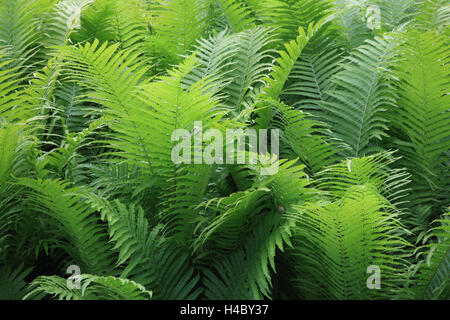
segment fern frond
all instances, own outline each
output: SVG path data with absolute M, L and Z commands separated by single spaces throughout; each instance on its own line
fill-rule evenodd
M 194 45 L 197 40 L 204 36 L 207 26 L 208 17 L 206 13 L 206 2 L 201 0 L 164 0 L 159 2 L 158 6 L 154 10 L 155 17 L 152 26 L 158 36 L 162 38 L 165 43 L 169 45 L 170 51 L 177 56 L 175 62 L 180 61 L 181 55 L 185 55 Z
M 60 300 L 150 300 L 152 297 L 152 292 L 147 290 L 141 285 L 127 279 L 112 277 L 113 276 L 104 277 L 87 274 L 83 274 L 79 276 L 80 288 L 69 289 L 67 286 L 67 280 L 56 276 L 42 276 L 35 279 L 30 285 L 31 292 L 24 299 L 31 299 L 42 294 L 49 295 Z
M 42 34 L 39 31 L 39 19 L 42 13 L 50 8 L 55 0 L 2 0 L 0 3 L 0 43 L 4 56 L 1 61 L 12 60 L 11 67 L 19 67 L 21 73 L 27 74 L 33 66 L 32 57 L 36 54 L 39 49 L 39 42 L 42 38 Z
M 298 28 L 301 27 L 305 29 L 312 23 L 316 23 L 319 21 L 331 16 L 334 12 L 334 5 L 333 1 L 327 0 L 298 0 L 294 1 L 290 0 L 264 0 L 258 13 L 261 20 L 271 26 L 277 28 L 283 40 L 288 41 L 294 39 L 297 33 Z
M 10 63 L 12 62 L 7 60 L 0 62 L 0 119 L 6 119 L 6 121 L 13 123 L 19 122 L 24 123 L 29 117 L 29 108 L 26 108 L 26 97 L 21 89 L 20 85 L 21 79 L 19 79 L 20 73 L 18 67 L 11 68 Z M 4 57 L 0 55 L 0 59 Z M 18 107 L 20 104 L 21 108 Z
M 91 193 L 86 195 L 90 204 L 95 208 L 100 211 L 103 217 L 108 223 L 111 240 L 119 251 L 119 255 L 116 266 L 122 268 L 120 277 L 125 277 L 137 282 L 152 290 L 154 295 L 154 299 L 196 299 L 202 290 L 198 287 L 199 276 L 192 265 L 192 261 L 188 249 L 164 238 L 162 234 L 163 228 L 161 224 L 151 227 L 141 207 L 133 205 L 127 207 L 118 201 L 112 203 Z
M 265 101 L 278 101 L 283 90 L 294 67 L 295 63 L 300 56 L 303 50 L 312 37 L 318 32 L 325 22 L 321 21 L 314 25 L 311 23 L 306 31 L 301 26 L 298 30 L 299 34 L 295 40 L 285 43 L 285 50 L 279 52 L 280 57 L 276 61 L 277 64 L 273 67 L 269 75 L 264 78 L 265 85 L 261 90 L 257 97 L 256 101 L 252 108 L 257 111 L 259 118 L 256 120 L 259 128 L 268 128 L 268 124 L 271 120 L 273 115 L 273 111 L 265 105 Z
M 222 14 L 227 26 L 234 32 L 237 33 L 245 30 L 246 29 L 251 29 L 255 24 L 255 20 L 253 16 L 253 13 L 249 7 L 243 1 L 237 0 L 218 0 L 217 3 L 219 9 Z
M 83 86 L 89 89 L 86 100 L 103 105 L 106 109 L 107 114 L 112 117 L 122 119 L 121 122 L 111 122 L 111 127 L 116 130 L 122 131 L 122 135 L 128 136 L 135 145 L 129 155 L 131 158 L 145 161 L 150 166 L 148 151 L 144 142 L 145 140 L 144 133 L 141 133 L 140 128 L 143 125 L 136 120 L 145 112 L 143 103 L 139 101 L 134 93 L 137 86 L 143 84 L 146 69 L 140 64 L 135 62 L 137 55 L 130 55 L 131 51 L 118 51 L 118 44 L 112 45 L 108 47 L 106 42 L 99 47 L 99 41 L 95 40 L 92 44 L 88 43 L 84 46 L 76 48 L 74 47 L 64 47 L 60 49 L 65 58 L 69 60 L 69 65 L 72 69 L 71 76 L 75 79 L 80 79 Z M 140 154 L 141 159 L 136 158 Z
M 196 60 L 198 61 L 198 65 L 185 77 L 184 81 L 187 86 L 190 86 L 203 79 L 209 77 L 214 83 L 214 87 L 211 89 L 215 92 L 221 92 L 226 85 L 233 81 L 233 72 L 234 58 L 239 50 L 239 44 L 237 37 L 229 34 L 226 29 L 218 33 L 208 38 L 203 38 L 197 41 L 195 48 Z
M 349 57 L 349 61 L 343 66 L 344 70 L 333 76 L 334 87 L 326 93 L 332 98 L 321 104 L 326 112 L 322 117 L 331 126 L 332 136 L 345 142 L 349 149 L 345 155 L 357 157 L 381 150 L 375 146 L 375 140 L 381 140 L 387 136 L 387 118 L 384 114 L 387 109 L 395 108 L 395 93 L 389 81 L 385 79 L 383 69 L 390 63 L 394 44 L 392 40 L 379 38 L 374 41 L 369 41 L 364 45 L 360 47 Z
M 43 45 L 48 48 L 59 46 L 69 43 L 71 34 L 80 27 L 80 22 L 82 13 L 94 0 L 64 0 L 57 3 L 47 15 L 44 15 L 43 27 L 45 30 L 45 36 L 46 38 Z
M 23 266 L 14 269 L 10 267 L 0 267 L 0 300 L 21 300 L 27 293 L 29 289 L 26 288 L 27 284 L 24 279 L 27 277 L 32 270 L 32 268 L 24 269 Z
M 356 185 L 361 185 L 370 184 L 383 196 L 392 204 L 398 207 L 404 206 L 409 192 L 410 174 L 404 169 L 397 169 L 392 167 L 398 160 L 391 151 L 366 157 L 347 159 L 335 165 L 326 168 L 318 174 L 317 179 L 315 183 L 318 189 L 331 194 L 334 199 L 343 197 L 349 188 Z
M 421 300 L 440 299 L 444 300 L 449 298 L 450 274 L 450 232 L 449 215 L 448 213 L 443 216 L 443 219 L 435 221 L 442 224 L 432 230 L 432 235 L 438 238 L 438 243 L 428 245 L 427 257 L 417 265 L 417 269 L 412 279 L 413 283 L 412 289 L 414 290 L 415 298 Z
M 30 188 L 30 200 L 33 205 L 33 209 L 40 213 L 48 215 L 53 218 L 55 222 L 54 226 L 61 226 L 63 229 L 55 234 L 55 240 L 65 238 L 69 243 L 57 243 L 53 244 L 65 250 L 80 267 L 83 271 L 101 274 L 111 272 L 112 266 L 112 251 L 104 249 L 109 247 L 107 243 L 107 233 L 99 218 L 91 208 L 81 201 L 81 197 L 76 193 L 80 190 L 66 188 L 67 183 L 59 181 L 21 178 L 17 180 L 20 185 Z
M 321 102 L 329 99 L 327 92 L 332 85 L 331 77 L 340 71 L 341 52 L 336 48 L 325 48 L 323 52 L 315 53 L 304 53 L 296 62 L 290 74 L 288 82 L 282 93 L 284 98 L 295 103 L 291 106 L 314 114 L 315 111 L 320 114 L 321 106 Z
M 254 91 L 256 86 L 260 83 L 272 66 L 273 56 L 269 46 L 274 40 L 274 34 L 270 29 L 260 28 L 255 28 L 240 33 L 236 35 L 238 50 L 233 58 L 233 64 L 230 66 L 233 70 L 231 74 L 233 81 L 223 90 L 229 97 L 225 102 L 230 108 L 238 113 L 244 108 L 253 104 L 251 92 Z
M 396 235 L 400 225 L 397 217 L 389 213 L 389 205 L 370 184 L 352 187 L 342 199 L 332 203 L 314 203 L 296 207 L 298 213 L 292 216 L 298 226 L 291 254 L 295 256 L 297 260 L 295 269 L 297 274 L 295 281 L 301 295 L 307 299 L 385 299 L 394 297 L 404 278 L 403 274 L 407 263 L 400 257 L 408 244 L 401 238 Z M 376 266 L 381 272 L 381 288 L 370 290 L 366 283 L 369 277 L 366 272 L 370 266 Z
M 324 125 L 315 119 L 308 119 L 309 115 L 299 110 L 296 110 L 280 102 L 272 104 L 275 114 L 272 123 L 273 127 L 281 129 L 281 141 L 287 144 L 290 150 L 294 153 L 295 157 L 299 157 L 308 167 L 310 173 L 314 174 L 335 161 L 334 156 L 338 151 L 336 142 L 331 141 L 327 141 L 326 135 L 321 132 L 325 132 Z
M 244 192 L 238 192 L 226 198 L 213 199 L 205 203 L 206 218 L 197 225 L 199 235 L 194 243 L 194 249 L 205 254 L 213 254 L 221 257 L 215 266 L 215 273 L 205 271 L 206 279 L 204 280 L 207 287 L 205 294 L 214 299 L 235 298 L 236 292 L 246 292 L 245 296 L 254 299 L 260 299 L 265 296 L 270 296 L 271 284 L 271 270 L 275 271 L 275 257 L 277 249 L 284 250 L 284 243 L 290 244 L 292 221 L 284 219 L 284 214 L 291 211 L 293 205 L 310 198 L 313 191 L 306 188 L 307 182 L 302 166 L 296 166 L 294 161 L 280 161 L 280 167 L 277 174 L 269 178 L 256 175 L 256 179 L 252 188 Z M 237 288 L 230 288 L 226 285 L 233 277 L 237 277 L 236 271 L 246 274 L 246 281 Z M 222 295 L 215 296 L 212 292 L 217 284 L 217 289 Z M 244 259 L 243 263 L 238 263 L 238 259 Z M 219 268 L 226 265 L 225 271 Z M 213 284 L 213 278 L 217 283 Z
M 450 138 L 448 132 L 450 125 L 450 114 L 448 107 L 450 100 L 448 93 L 449 62 L 450 52 L 444 36 L 438 35 L 431 31 L 425 33 L 418 31 L 411 30 L 403 38 L 403 44 L 399 50 L 399 54 L 402 58 L 396 69 L 396 76 L 402 80 L 399 84 L 399 96 L 398 107 L 390 113 L 390 117 L 401 132 L 396 132 L 395 144 L 399 148 L 403 158 L 399 165 L 407 167 L 412 174 L 413 186 L 413 192 L 412 205 L 420 204 L 433 206 L 438 199 L 445 198 L 445 189 L 448 188 L 449 177 L 445 162 L 449 159 L 447 153 L 450 147 Z
M 448 27 L 450 24 L 450 6 L 447 0 L 430 0 L 419 3 L 417 13 L 415 16 L 417 22 L 417 26 L 422 30 L 426 30 L 430 28 L 440 30 L 448 35 Z
M 351 52 L 358 47 L 364 44 L 365 40 L 373 39 L 374 35 L 374 32 L 368 28 L 367 23 L 365 20 L 365 10 L 359 5 L 351 5 L 347 10 L 343 10 L 341 14 L 336 17 L 337 23 L 341 28 L 340 33 L 340 38 L 347 52 Z

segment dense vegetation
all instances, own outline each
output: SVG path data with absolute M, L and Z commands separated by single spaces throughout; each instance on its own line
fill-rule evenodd
M 146 0 L 0 0 L 0 299 L 449 299 L 450 242 L 449 200 L 450 10 L 449 1 L 440 0 Z M 231 128 L 280 129 L 280 166 L 277 175 L 260 175 L 260 164 L 242 165 L 175 164 L 171 159 L 173 130 L 181 128 L 192 130 L 194 121 L 223 132 Z M 81 287 L 67 287 L 68 266 L 80 267 Z M 369 289 L 367 283 L 372 265 L 381 271 L 381 288 Z M 378 7 L 381 17 L 378 29 L 366 12 Z

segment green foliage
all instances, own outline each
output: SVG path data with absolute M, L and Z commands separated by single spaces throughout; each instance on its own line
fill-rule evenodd
M 110 273 L 111 264 L 111 253 L 108 249 L 107 238 L 107 234 L 104 227 L 100 222 L 98 217 L 93 214 L 93 210 L 84 203 L 80 201 L 80 197 L 77 193 L 78 189 L 69 189 L 64 182 L 48 180 L 35 180 L 22 178 L 18 181 L 20 184 L 30 188 L 29 202 L 38 213 L 50 215 L 53 219 L 52 224 L 55 234 L 55 241 L 54 245 L 60 247 L 66 251 L 76 263 L 86 271 L 98 274 Z
M 316 22 L 322 20 L 333 13 L 334 6 L 333 1 L 325 0 L 302 0 L 298 1 L 286 0 L 264 0 L 261 5 L 260 16 L 263 21 L 264 22 L 278 28 L 283 40 L 289 40 L 294 38 L 299 27 L 307 28 L 310 23 Z
M 293 217 L 298 223 L 297 237 L 294 244 L 293 254 L 296 261 L 295 267 L 299 278 L 294 280 L 305 299 L 385 299 L 395 296 L 395 290 L 401 284 L 404 265 L 401 256 L 401 248 L 405 246 L 404 240 L 396 235 L 399 226 L 397 217 L 389 213 L 389 205 L 370 184 L 351 186 L 342 198 L 335 202 L 325 203 L 315 203 L 297 207 L 298 214 Z M 380 269 L 382 275 L 381 290 L 367 290 L 366 281 L 368 277 L 366 271 L 369 266 L 375 266 Z
M 449 299 L 449 227 L 448 212 L 449 100 L 448 3 L 444 1 L 263 0 L 0 0 L 0 299 L 126 300 L 263 299 Z M 206 133 L 210 128 L 223 135 L 229 130 L 273 130 L 256 163 L 229 161 L 207 164 L 195 155 L 210 152 L 216 137 L 208 141 Z M 202 143 L 187 144 L 183 152 L 191 151 L 190 161 L 176 162 L 173 157 L 180 146 L 178 132 L 185 143 L 202 137 Z M 379 6 L 382 20 L 378 30 L 369 24 L 368 8 Z M 231 146 L 224 141 L 213 153 L 217 158 Z M 81 274 L 67 278 L 68 266 L 79 266 Z M 245 147 L 255 147 L 252 139 L 244 140 Z M 256 136 L 256 144 L 263 142 L 263 136 Z M 378 289 L 377 271 L 382 272 Z M 246 160 L 256 153 L 245 152 Z
M 444 36 L 431 36 L 431 32 L 427 33 L 420 33 L 416 31 L 407 35 L 400 51 L 402 58 L 397 67 L 396 74 L 402 80 L 399 84 L 399 95 L 398 106 L 392 114 L 392 118 L 400 132 L 396 143 L 404 158 L 402 165 L 408 168 L 412 174 L 414 197 L 411 205 L 431 206 L 436 208 L 439 213 L 448 205 L 448 195 L 449 176 L 446 168 L 450 143 L 447 129 L 450 125 L 450 114 L 447 107 L 450 102 L 447 92 L 449 71 L 447 62 L 449 57 L 449 52 Z M 440 206 L 435 203 L 447 197 L 447 199 Z
M 22 267 L 16 268 L 13 271 L 12 268 L 6 267 L 2 267 L 0 270 L 0 300 L 20 300 L 24 297 L 28 290 L 27 284 L 24 279 L 31 271 L 31 269 L 23 270 Z
M 382 140 L 386 135 L 387 128 L 386 123 L 386 118 L 382 113 L 395 106 L 395 95 L 388 80 L 385 79 L 384 70 L 390 62 L 393 43 L 388 39 L 376 39 L 361 46 L 348 57 L 348 62 L 343 66 L 343 70 L 334 75 L 332 81 L 334 86 L 326 92 L 331 98 L 323 103 L 322 106 L 325 112 L 321 117 L 331 126 L 332 136 L 341 140 L 345 143 L 349 150 L 344 153 L 348 156 L 358 157 L 380 150 L 374 140 Z
M 449 236 L 450 226 L 448 217 L 450 217 L 448 213 L 444 215 L 442 220 L 436 220 L 440 225 L 432 230 L 432 235 L 438 239 L 437 243 L 429 244 L 427 245 L 428 251 L 423 260 L 418 263 L 415 267 L 412 279 L 417 286 L 414 287 L 414 297 L 417 299 L 443 299 L 448 300 L 450 292 L 450 284 L 449 280 L 450 268 L 450 240 Z
M 66 282 L 68 280 L 54 276 L 44 276 L 36 278 L 30 285 L 32 291 L 24 298 L 26 299 L 42 293 L 56 297 L 60 300 L 149 300 L 153 294 L 148 291 L 141 285 L 127 279 L 116 278 L 111 276 L 107 277 L 94 276 L 87 274 L 79 275 L 80 289 L 68 289 Z

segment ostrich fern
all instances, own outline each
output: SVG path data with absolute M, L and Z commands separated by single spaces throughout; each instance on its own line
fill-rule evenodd
M 295 0 L 124 0 L 0 0 L 0 299 L 134 300 L 255 299 L 449 299 L 449 139 L 448 6 L 445 1 L 411 1 Z M 278 170 L 265 175 L 268 163 L 177 163 L 172 160 L 174 130 L 184 130 L 186 139 L 198 137 L 198 121 L 203 129 L 226 134 L 228 130 L 279 130 L 279 139 L 268 139 L 267 154 Z M 372 29 L 366 20 L 366 9 L 375 4 L 381 9 L 380 29 Z M 369 282 L 370 270 L 379 270 L 381 279 L 378 288 Z M 79 266 L 80 274 L 67 279 L 69 266 Z M 207 151 L 205 141 L 192 150 Z

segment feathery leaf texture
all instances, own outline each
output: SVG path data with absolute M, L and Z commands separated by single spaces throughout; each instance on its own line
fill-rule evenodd
M 449 163 L 449 6 L 447 0 L 364 0 L 0 0 L 0 299 L 124 300 L 401 299 L 449 299 Z M 232 143 L 245 146 L 244 163 L 238 152 L 231 156 L 230 130 L 243 131 L 245 139 Z

